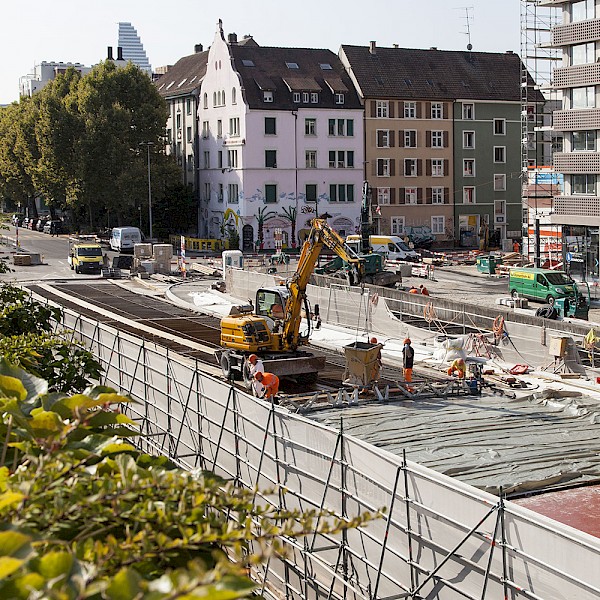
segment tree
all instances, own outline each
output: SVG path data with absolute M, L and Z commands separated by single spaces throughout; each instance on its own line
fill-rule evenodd
M 264 226 L 267 221 L 272 218 L 277 216 L 277 212 L 268 209 L 268 207 L 264 206 L 266 207 L 258 208 L 256 216 L 258 224 L 258 229 L 257 234 L 259 243 L 261 247 L 264 242 Z
M 291 226 L 291 239 L 292 247 L 296 247 L 296 233 L 297 211 L 298 213 L 297 207 L 293 206 L 288 206 L 283 208 L 283 212 L 279 216 L 289 221 Z

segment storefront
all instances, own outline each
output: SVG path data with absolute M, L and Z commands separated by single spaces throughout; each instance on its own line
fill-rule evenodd
M 599 279 L 599 228 L 595 227 L 575 226 L 563 225 L 562 229 L 563 233 L 563 249 L 566 269 L 574 279 L 584 281 L 591 281 Z

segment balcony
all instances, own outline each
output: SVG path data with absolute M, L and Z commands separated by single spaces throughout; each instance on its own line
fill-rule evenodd
M 554 198 L 554 214 L 561 216 L 566 216 L 584 218 L 600 218 L 600 197 L 591 195 L 579 195 L 575 196 L 558 196 Z
M 555 172 L 570 174 L 600 174 L 600 153 L 596 152 L 563 152 L 561 153 L 555 153 L 553 157 L 553 164 Z
M 555 47 L 571 45 L 595 41 L 600 39 L 600 20 L 594 18 L 593 20 L 581 21 L 557 26 L 552 29 L 552 45 Z
M 556 131 L 566 131 L 589 130 L 600 129 L 600 109 L 596 108 L 590 109 L 559 110 L 553 112 L 553 129 Z
M 553 79 L 552 84 L 553 88 L 558 89 L 589 86 L 596 85 L 600 78 L 600 63 L 587 64 L 561 68 L 556 68 L 553 72 Z

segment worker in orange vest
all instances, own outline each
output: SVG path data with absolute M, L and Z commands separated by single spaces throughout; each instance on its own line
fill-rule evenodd
M 273 398 L 278 393 L 279 389 L 279 378 L 274 374 L 267 372 L 257 372 L 254 377 L 263 386 L 262 397 L 266 399 Z
M 420 286 L 420 292 L 421 294 L 426 296 L 430 296 L 429 292 L 426 287 L 422 284 Z
M 464 379 L 466 371 L 466 364 L 463 358 L 456 358 L 452 363 L 450 367 L 448 368 L 447 373 L 450 377 L 451 376 L 457 375 L 459 379 Z

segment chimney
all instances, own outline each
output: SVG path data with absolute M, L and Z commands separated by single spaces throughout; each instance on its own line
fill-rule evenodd
M 237 34 L 235 33 L 231 33 L 229 34 L 228 35 L 228 42 L 230 45 L 237 44 Z
M 395 43 L 393 44 L 393 48 L 397 49 L 399 48 L 399 44 Z
M 117 61 L 124 61 L 123 54 L 123 48 L 121 47 L 117 47 Z
M 376 55 L 376 41 L 370 41 L 370 46 L 369 51 L 372 55 Z
M 194 45 L 194 51 L 195 53 L 199 53 L 203 52 L 203 46 L 201 43 Z
M 429 48 L 433 51 L 438 50 L 438 48 L 433 46 Z
M 107 60 L 113 60 L 113 49 L 110 45 L 107 49 Z

